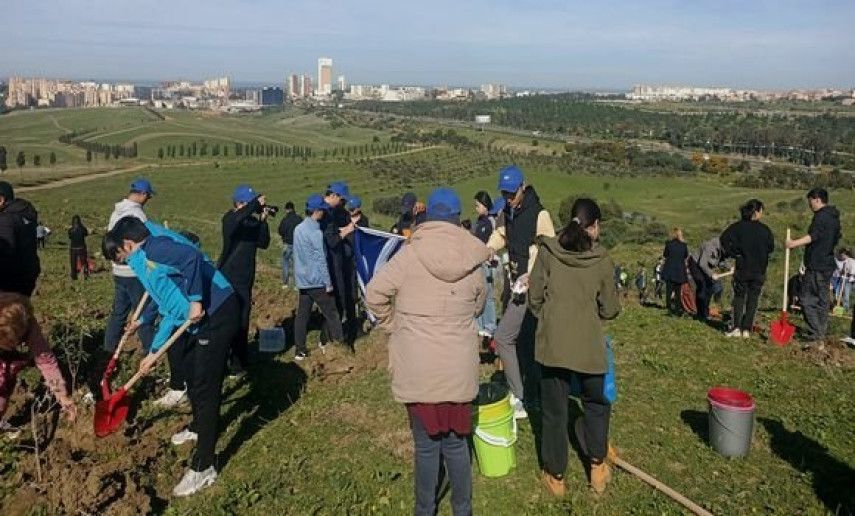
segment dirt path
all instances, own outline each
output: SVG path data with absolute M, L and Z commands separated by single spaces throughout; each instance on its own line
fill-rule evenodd
M 52 189 L 90 181 L 137 171 L 149 168 L 159 168 L 158 164 L 142 164 L 131 167 L 89 174 L 80 175 L 54 181 L 39 185 L 16 188 L 16 192 L 28 192 Z

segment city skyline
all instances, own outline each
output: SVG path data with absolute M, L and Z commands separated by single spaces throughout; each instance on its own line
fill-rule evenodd
M 246 3 L 223 0 L 214 3 L 190 0 L 177 4 L 155 0 L 145 6 L 151 16 L 140 16 L 135 3 L 71 0 L 50 5 L 11 0 L 5 10 L 4 56 L 0 58 L 0 76 L 57 76 L 87 78 L 123 78 L 134 81 L 227 75 L 241 82 L 281 84 L 287 73 L 317 69 L 317 56 L 332 56 L 350 84 L 438 84 L 471 85 L 496 82 L 511 86 L 557 89 L 629 89 L 634 84 L 692 84 L 740 88 L 773 89 L 855 86 L 855 36 L 848 25 L 855 12 L 855 3 L 842 1 L 720 2 L 714 5 L 694 5 L 656 0 L 642 4 L 624 1 L 607 5 L 552 1 L 490 2 L 478 0 L 464 4 L 445 1 L 407 6 L 385 0 L 359 4 L 334 1 L 332 6 L 297 1 L 285 5 L 269 0 Z

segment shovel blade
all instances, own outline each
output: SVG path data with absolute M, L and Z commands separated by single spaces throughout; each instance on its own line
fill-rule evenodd
M 125 389 L 121 389 L 113 393 L 109 398 L 99 401 L 96 405 L 93 423 L 95 435 L 100 438 L 111 434 L 118 430 L 122 423 L 126 420 L 129 410 L 130 400 Z
M 782 347 L 788 344 L 792 338 L 795 332 L 795 327 L 788 322 L 787 312 L 782 312 L 780 318 L 772 322 L 770 329 L 770 336 L 772 341 L 777 345 Z

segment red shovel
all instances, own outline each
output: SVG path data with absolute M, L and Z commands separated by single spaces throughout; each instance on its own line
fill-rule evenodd
M 115 370 L 119 356 L 129 336 L 127 330 L 122 336 L 103 374 L 100 384 L 102 395 L 102 399 L 108 399 L 111 395 L 110 379 Z M 132 323 L 138 320 L 143 309 L 149 297 L 148 292 L 145 292 L 130 320 Z
M 779 318 L 771 323 L 770 330 L 770 337 L 775 344 L 782 347 L 788 344 L 792 338 L 795 332 L 795 327 L 788 322 L 788 308 L 787 304 L 788 296 L 788 288 L 789 270 L 790 248 L 785 249 L 784 280 L 782 311 Z M 791 238 L 790 230 L 788 227 L 787 232 L 787 240 Z
M 128 390 L 144 375 L 139 371 L 132 377 L 118 390 L 96 403 L 94 419 L 94 430 L 97 437 L 104 437 L 115 432 L 127 417 L 129 410 L 130 400 L 127 395 Z M 154 362 L 160 359 L 193 322 L 188 320 L 174 332 L 167 342 L 154 354 Z

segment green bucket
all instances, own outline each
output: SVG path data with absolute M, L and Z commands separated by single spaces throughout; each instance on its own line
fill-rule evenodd
M 517 426 L 509 396 L 507 395 L 501 399 L 493 403 L 478 406 L 475 420 L 473 442 L 476 456 L 481 474 L 487 477 L 500 477 L 508 474 L 516 465 L 514 445 L 517 440 Z

